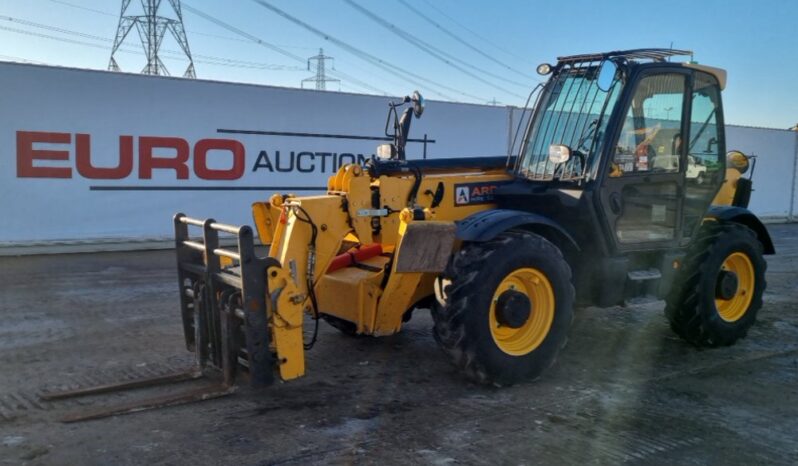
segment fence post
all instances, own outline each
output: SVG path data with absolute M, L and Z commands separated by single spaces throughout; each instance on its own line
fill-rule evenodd
M 793 222 L 796 220 L 795 216 L 796 186 L 798 182 L 798 125 L 796 125 L 796 129 L 793 130 L 795 134 L 794 142 L 793 159 L 793 173 L 791 191 L 790 208 L 788 216 L 788 222 Z

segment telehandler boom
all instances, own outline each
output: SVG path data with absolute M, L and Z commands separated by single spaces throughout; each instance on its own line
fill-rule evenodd
M 249 226 L 235 227 L 178 214 L 174 217 L 182 320 L 188 349 L 195 352 L 199 366 L 220 368 L 226 387 L 233 386 L 236 374 L 247 373 L 252 386 L 269 385 L 276 375 L 286 381 L 305 375 L 305 351 L 316 339 L 303 337 L 303 319 L 325 320 L 346 334 L 380 336 L 398 333 L 416 309 L 431 309 L 436 341 L 470 381 L 504 386 L 538 377 L 551 365 L 565 344 L 575 305 L 613 306 L 644 295 L 666 299 L 665 314 L 674 332 L 697 347 L 733 345 L 754 324 L 765 287 L 765 254 L 775 253 L 767 228 L 746 208 L 751 191 L 748 156 L 726 150 L 721 92 L 726 82 L 726 71 L 692 62 L 674 62 L 672 57 L 692 55 L 688 50 L 639 49 L 558 58 L 557 64 L 538 66 L 538 73 L 550 76 L 540 88 L 518 152 L 510 157 L 406 160 L 405 147 L 412 118 L 421 116 L 425 104 L 419 93 L 391 105 L 386 131 L 392 120 L 394 143 L 378 147 L 377 156 L 364 166 L 346 165 L 327 181 L 327 194 L 315 196 L 276 195 L 252 206 L 258 241 L 269 251 L 259 255 L 255 233 Z M 219 233 L 236 236 L 236 250 L 219 247 Z M 189 227 L 201 227 L 202 241 L 190 238 Z M 399 119 L 397 107 L 412 104 Z

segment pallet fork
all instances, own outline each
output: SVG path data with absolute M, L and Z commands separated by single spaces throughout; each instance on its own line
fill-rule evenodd
M 233 394 L 236 390 L 236 377 L 245 374 L 253 388 L 262 388 L 273 383 L 274 356 L 270 347 L 267 313 L 268 309 L 266 272 L 269 267 L 281 265 L 272 257 L 258 257 L 255 251 L 253 232 L 249 226 L 237 227 L 219 223 L 212 219 L 201 221 L 177 213 L 174 220 L 182 323 L 187 349 L 195 353 L 195 367 L 189 370 L 159 376 L 66 391 L 41 393 L 40 398 L 45 401 L 54 401 L 171 384 L 207 378 L 212 382 L 207 386 L 169 395 L 160 396 L 66 416 L 60 421 L 70 423 L 213 399 Z M 220 248 L 219 232 L 236 236 L 237 251 Z M 189 226 L 202 227 L 202 243 L 189 238 Z

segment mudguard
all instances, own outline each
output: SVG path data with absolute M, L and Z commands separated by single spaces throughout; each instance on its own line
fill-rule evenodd
M 461 221 L 457 222 L 456 238 L 465 241 L 479 242 L 491 240 L 503 232 L 513 228 L 543 227 L 543 229 L 552 232 L 568 241 L 576 251 L 581 250 L 576 242 L 568 232 L 560 225 L 547 217 L 537 214 L 517 210 L 505 209 L 494 209 L 475 213 Z
M 719 221 L 732 222 L 743 224 L 755 232 L 764 249 L 764 254 L 768 255 L 775 254 L 775 249 L 771 238 L 765 226 L 758 217 L 746 208 L 734 206 L 711 206 L 704 218 L 715 219 Z

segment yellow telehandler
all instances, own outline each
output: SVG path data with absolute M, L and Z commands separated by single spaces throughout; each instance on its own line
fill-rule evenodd
M 538 73 L 550 77 L 531 94 L 537 96 L 517 153 L 508 157 L 408 160 L 404 151 L 412 118 L 421 116 L 425 103 L 418 93 L 390 105 L 386 134 L 392 122 L 394 143 L 383 145 L 366 165 L 345 165 L 328 181 L 326 194 L 313 196 L 276 195 L 252 206 L 256 230 L 176 215 L 174 219 L 182 321 L 188 349 L 195 352 L 199 369 L 218 368 L 225 379 L 221 391 L 201 394 L 192 400 L 227 393 L 243 373 L 254 387 L 269 385 L 276 375 L 286 381 L 305 375 L 305 352 L 317 337 L 303 335 L 304 319 L 324 320 L 346 334 L 380 336 L 398 333 L 416 309 L 432 309 L 435 339 L 454 364 L 472 381 L 500 386 L 537 378 L 551 365 L 566 342 L 575 305 L 613 306 L 644 295 L 667 300 L 665 313 L 674 332 L 696 346 L 725 346 L 745 336 L 762 304 L 766 264 L 762 255 L 776 252 L 764 224 L 746 208 L 751 192 L 752 161 L 741 152 L 726 152 L 721 92 L 726 82 L 725 70 L 672 59 L 692 52 L 666 49 L 638 49 L 564 57 L 538 67 Z M 219 234 L 235 236 L 236 249 L 221 248 Z M 192 239 L 189 228 L 201 228 L 202 239 Z M 410 104 L 400 118 L 398 108 Z

